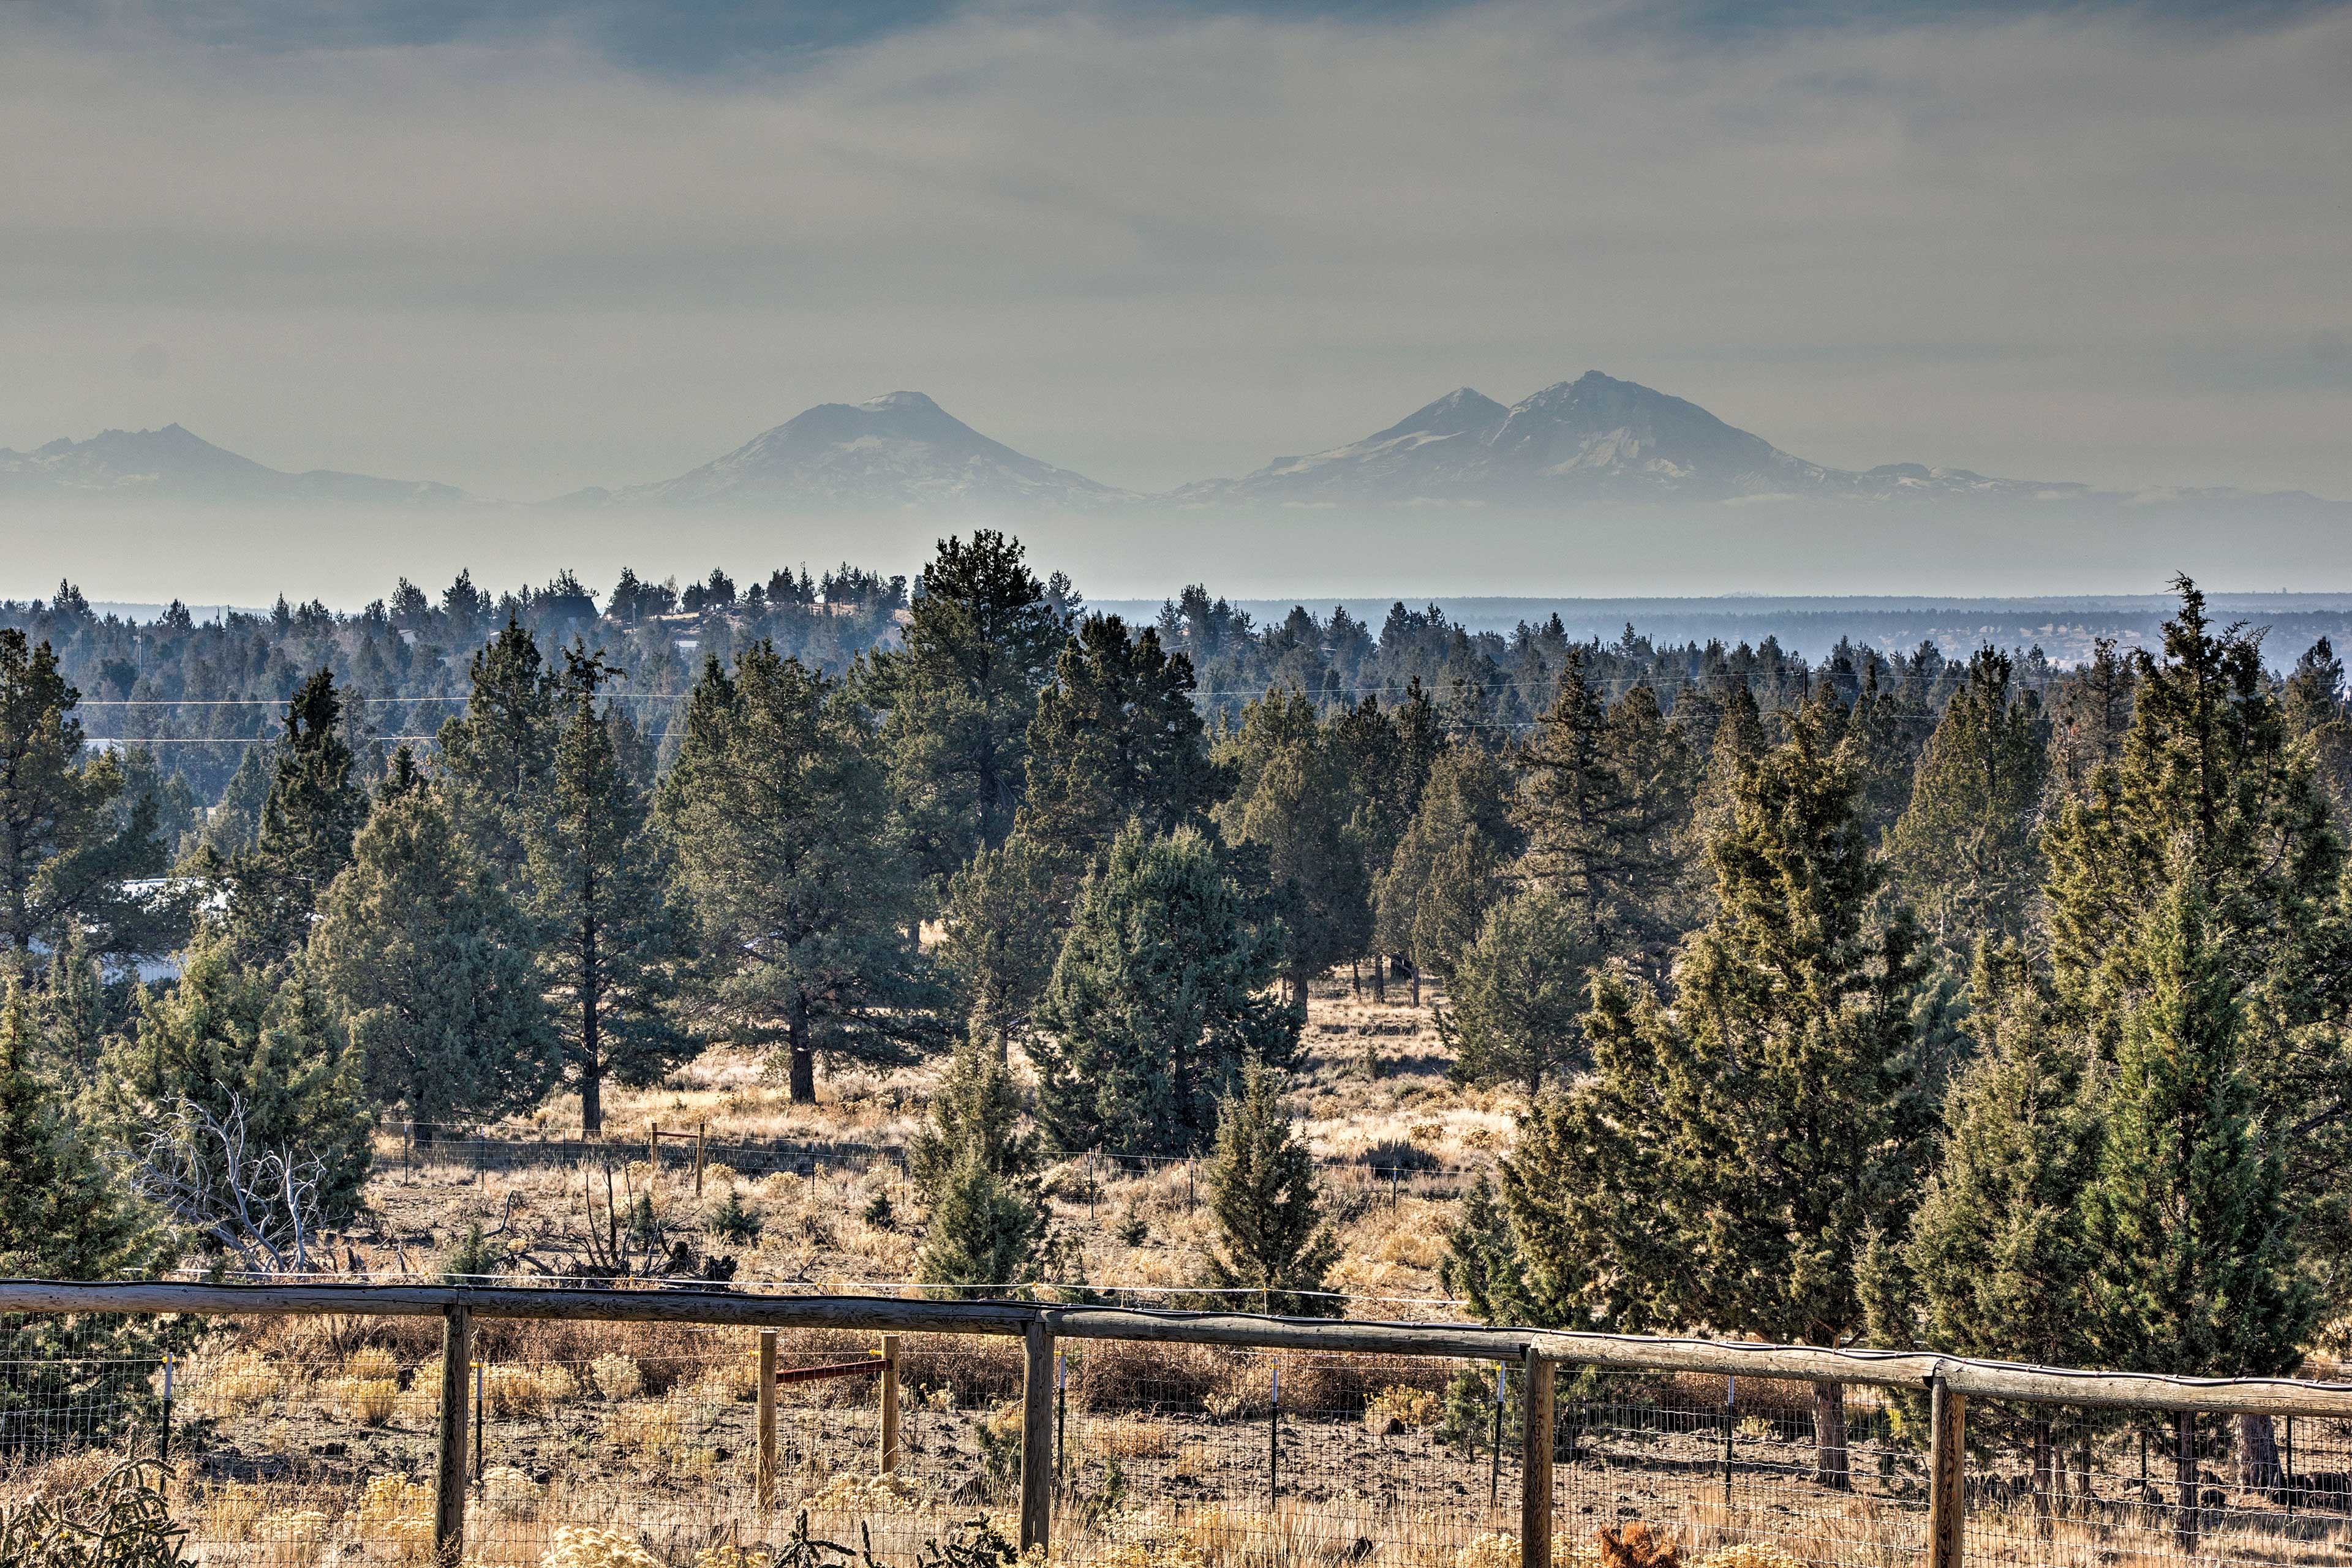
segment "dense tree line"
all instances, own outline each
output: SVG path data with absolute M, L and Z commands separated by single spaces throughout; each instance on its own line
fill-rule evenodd
M 713 1039 L 769 1050 L 796 1100 L 833 1064 L 948 1060 L 915 1174 L 931 1215 L 922 1274 L 952 1289 L 1071 1273 L 1038 1190 L 1041 1145 L 1209 1153 L 1221 1241 L 1202 1284 L 1313 1310 L 1332 1249 L 1283 1100 L 1310 980 L 1339 969 L 1380 996 L 1440 980 L 1455 1075 L 1523 1101 L 1518 1147 L 1462 1213 L 1447 1278 L 1490 1317 L 1843 1343 L 1859 1337 L 2170 1371 L 2269 1373 L 2293 1364 L 2352 1257 L 2338 1176 L 2352 1152 L 2342 668 L 2325 642 L 2277 672 L 2251 629 L 2213 625 L 2186 582 L 2162 651 L 2053 669 L 2036 651 L 1839 648 L 1815 666 L 1779 649 L 1570 641 L 1554 625 L 1487 639 L 1400 605 L 1377 632 L 1339 613 L 1256 628 L 1195 589 L 1144 626 L 1094 614 L 1001 534 L 947 541 L 911 589 L 857 573 L 656 587 L 626 575 L 602 610 L 571 580 L 494 604 L 461 578 L 436 606 L 410 586 L 356 617 L 289 610 L 269 625 L 100 622 L 65 592 L 0 645 L 0 916 L 14 975 L 0 1100 L 56 1100 L 26 1157 L 69 1163 L 190 1107 L 320 1160 L 329 1217 L 352 1212 L 380 1110 L 431 1127 L 496 1120 L 568 1090 L 593 1132 L 607 1084 L 649 1084 Z M 236 651 L 242 689 L 273 686 L 277 729 L 204 791 L 163 747 L 92 750 L 72 671 L 119 658 L 105 690 L 212 690 Z M 361 719 L 366 658 L 440 671 L 461 699 L 405 742 Z M 1839 1391 L 1819 1399 L 1822 1479 L 1845 1477 Z M 126 961 L 171 950 L 177 977 L 137 986 Z

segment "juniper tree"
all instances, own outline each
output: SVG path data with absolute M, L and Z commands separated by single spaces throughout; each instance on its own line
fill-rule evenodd
M 345 1016 L 368 1089 L 381 1102 L 403 1107 L 425 1141 L 441 1125 L 468 1116 L 492 1118 L 536 1104 L 561 1073 L 561 1046 L 545 1016 L 530 925 L 460 837 L 446 807 L 433 791 L 419 789 L 387 803 L 373 815 L 355 842 L 353 864 L 329 889 L 309 953 L 320 983 Z
M 1040 1247 L 1045 1238 L 1047 1217 L 1042 1202 L 1018 1182 L 991 1169 L 975 1152 L 968 1152 L 938 1178 L 916 1264 L 916 1278 L 934 1298 L 998 1300 L 1005 1295 L 1001 1287 L 1034 1281 L 1039 1277 Z
M 152 796 L 126 799 L 128 781 L 121 760 L 110 754 L 87 755 L 81 722 L 72 715 L 80 694 L 63 679 L 48 642 L 32 645 L 22 629 L 0 627 L 0 946 L 20 956 L 83 931 L 100 952 L 146 951 L 142 908 L 123 889 L 124 880 L 160 874 L 166 852 L 156 836 L 156 805 Z
M 1969 983 L 1971 1006 L 1967 1026 L 1977 1050 L 1943 1103 L 1940 1150 L 1906 1236 L 1885 1236 L 1871 1313 L 1874 1342 L 1892 1345 L 1919 1343 L 1950 1353 L 2046 1365 L 2079 1365 L 2096 1360 L 2089 1317 L 2092 1253 L 2081 1197 L 2096 1167 L 2102 1133 L 2096 1084 L 2080 1038 L 2062 1027 L 2031 958 L 2016 942 L 1979 944 Z M 2028 1443 L 2037 1512 L 2049 1511 L 2053 1456 L 2048 1414 L 2032 1406 L 2021 1415 L 1993 1406 L 1975 1425 Z
M 1475 1086 L 1515 1085 L 1532 1101 L 1545 1088 L 1561 1079 L 1583 1058 L 1580 1025 L 1589 979 L 1604 949 L 1584 910 L 1555 892 L 1539 887 L 1506 899 L 1489 910 L 1476 940 L 1465 948 L 1453 969 L 1449 1008 L 1439 1015 L 1440 1036 L 1455 1052 L 1448 1077 Z
M 36 1063 L 42 1053 L 37 1012 L 17 979 L 8 978 L 0 1003 L 0 1277 L 103 1280 L 146 1273 L 159 1261 L 158 1237 L 68 1115 L 58 1086 L 43 1079 Z M 22 1342 L 26 1330 L 0 1333 L 0 1343 Z
M 2049 775 L 2049 733 L 2033 694 L 2014 690 L 2012 659 L 1987 647 L 1970 658 L 1966 686 L 1952 697 L 1918 761 L 1907 807 L 1890 833 L 1887 847 L 1905 893 L 1930 932 L 1964 951 L 1979 938 L 2021 937 L 2042 873 L 2036 842 L 2040 808 Z
M 2344 666 L 2326 637 L 2321 637 L 2297 659 L 2279 691 L 2284 719 L 2291 733 L 2311 748 L 2320 783 L 2332 805 L 2340 836 L 2347 820 L 2352 820 L 2352 716 L 2347 716 Z
M 1630 1331 L 1693 1328 L 1811 1344 L 1845 1343 L 1865 1321 L 1859 1269 L 1872 1236 L 1901 1231 L 1931 1152 L 1935 1094 L 1917 1060 L 1909 1007 L 1919 970 L 1915 930 L 1901 910 L 1882 911 L 1883 876 L 1857 819 L 1858 780 L 1849 762 L 1822 746 L 1811 712 L 1790 715 L 1790 741 L 1740 768 L 1727 826 L 1709 847 L 1717 913 L 1686 942 L 1674 967 L 1672 1003 L 1618 969 L 1603 973 L 1584 1024 L 1596 1070 L 1566 1095 L 1538 1102 L 1523 1120 L 1519 1148 L 1503 1167 L 1512 1222 L 1526 1248 L 1530 1294 L 1551 1310 Z M 1816 1385 L 1817 1472 L 1826 1485 L 1847 1484 L 1842 1388 Z
M 1339 1316 L 1343 1303 L 1328 1292 L 1328 1274 L 1340 1256 L 1339 1239 L 1324 1222 L 1316 1189 L 1314 1157 L 1297 1134 L 1282 1100 L 1285 1079 L 1277 1069 L 1253 1061 L 1244 1067 L 1221 1105 L 1213 1153 L 1205 1173 L 1217 1239 L 1203 1257 L 1203 1283 L 1223 1292 L 1255 1291 L 1257 1310 L 1284 1316 Z M 1216 1297 L 1218 1306 L 1235 1305 L 1233 1295 Z
M 354 756 L 341 731 L 342 705 L 331 668 L 321 668 L 289 700 L 268 795 L 263 803 L 252 847 L 228 862 L 223 929 L 237 963 L 270 963 L 289 957 L 310 938 L 313 917 L 329 885 L 352 862 L 353 839 L 367 813 L 367 800 L 353 775 Z
M 864 710 L 838 686 L 764 642 L 740 653 L 731 672 L 709 659 L 688 705 L 678 758 L 656 795 L 658 814 L 677 854 L 679 879 L 700 921 L 698 1001 L 725 1032 L 748 1044 L 784 1047 L 793 1100 L 814 1102 L 815 1060 L 821 1052 L 853 1060 L 896 1061 L 942 1039 L 930 1008 L 940 998 L 924 957 L 908 937 L 917 902 L 913 870 L 893 837 L 886 782 Z
M 362 1088 L 361 1064 L 341 1020 L 309 966 L 299 962 L 276 971 L 238 964 L 224 941 L 202 937 L 183 956 L 181 974 L 169 989 L 141 994 L 137 1027 L 110 1039 L 87 1097 L 92 1119 L 118 1143 L 130 1146 L 184 1102 L 192 1103 L 222 1125 L 240 1124 L 252 1152 L 298 1152 L 320 1162 L 320 1212 L 327 1224 L 341 1225 L 357 1212 L 372 1162 L 373 1117 Z
M 540 958 L 551 1017 L 581 1098 L 582 1129 L 592 1136 L 602 1128 L 602 1089 L 608 1079 L 636 1088 L 649 1084 L 695 1050 L 697 1041 L 675 1018 L 679 972 L 691 948 L 690 917 L 671 895 L 668 847 L 648 820 L 647 804 L 616 754 L 610 725 L 595 701 L 604 668 L 593 657 L 570 656 L 566 718 L 556 740 L 547 802 L 528 822 L 526 910 L 538 927 Z
M 2107 1091 L 2097 1173 L 2084 1197 L 2093 1268 L 2089 1333 L 2102 1363 L 2126 1370 L 2205 1376 L 2278 1376 L 2296 1367 L 2320 1304 L 2299 1266 L 2279 1143 L 2265 1134 L 2263 1098 L 2244 1059 L 2237 988 L 2226 973 L 2220 930 L 2194 874 L 2182 874 L 2134 941 L 2147 990 L 2127 1010 Z M 2191 1415 L 2175 1418 L 2181 1496 L 2179 1528 L 2185 1544 L 2194 1536 L 2198 1480 Z M 2273 1485 L 2277 1464 L 2267 1423 L 2246 1422 L 2241 1433 L 2248 1484 Z
M 1189 1153 L 1207 1144 L 1215 1126 L 1218 1104 L 1248 1059 L 1286 1065 L 1297 1048 L 1302 1012 L 1259 994 L 1281 964 L 1281 932 L 1254 928 L 1246 919 L 1241 893 L 1203 835 L 1190 828 L 1153 837 L 1139 823 L 1121 831 L 1077 891 L 1070 929 L 1037 1014 L 1044 1031 L 1030 1051 L 1039 1071 L 1039 1117 L 1059 1147 Z
M 1034 1175 L 1040 1163 L 1038 1138 L 1019 1127 L 1024 1110 L 1021 1091 L 1007 1067 L 979 1041 L 969 1041 L 957 1048 L 931 1099 L 928 1125 L 919 1130 L 909 1145 L 909 1175 L 927 1198 L 935 1198 L 948 1176 L 969 1158 L 994 1174 L 1018 1184 Z

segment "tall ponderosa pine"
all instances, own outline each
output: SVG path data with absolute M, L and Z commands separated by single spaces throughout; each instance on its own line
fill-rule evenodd
M 1215 1129 L 1218 1105 L 1249 1059 L 1286 1066 L 1296 1050 L 1302 1013 L 1259 994 L 1276 972 L 1281 933 L 1252 929 L 1238 889 L 1204 836 L 1190 828 L 1158 837 L 1132 825 L 1118 836 L 1076 894 L 1070 930 L 1038 1013 L 1045 1033 L 1031 1047 L 1039 1073 L 1039 1116 L 1059 1147 L 1187 1153 L 1206 1146 Z
M 657 793 L 658 808 L 701 928 L 700 999 L 730 1035 L 749 1044 L 785 1047 L 792 1099 L 812 1103 L 819 1052 L 866 1061 L 905 1060 L 911 1047 L 940 1043 L 942 1034 L 929 1009 L 938 998 L 924 958 L 908 936 L 918 894 L 910 866 L 894 840 L 885 777 L 863 710 L 834 683 L 764 642 L 740 654 L 731 673 L 710 659 L 688 706 L 679 755 Z
M 940 955 L 955 981 L 972 1036 L 991 1041 L 1001 1061 L 1013 1038 L 1026 1037 L 1036 1005 L 1051 977 L 1064 935 L 1055 921 L 1067 865 L 1065 858 L 1018 833 L 999 847 L 980 849 L 948 882 Z
M 341 731 L 342 707 L 331 670 L 321 667 L 288 702 L 271 781 L 252 848 L 229 862 L 224 927 L 233 957 L 241 963 L 268 963 L 286 959 L 309 941 L 314 914 L 330 884 L 352 861 L 354 837 L 367 815 L 367 800 L 352 775 L 354 757 Z
M 1285 1076 L 1263 1064 L 1250 1063 L 1223 1101 L 1206 1178 L 1217 1238 L 1203 1258 L 1203 1283 L 1220 1291 L 1213 1305 L 1297 1316 L 1339 1316 L 1345 1303 L 1327 1292 L 1327 1277 L 1341 1253 L 1338 1238 L 1323 1220 L 1316 1188 L 1313 1155 L 1296 1133 L 1283 1099 Z
M 1481 746 L 1449 746 L 1434 761 L 1414 816 L 1375 890 L 1375 939 L 1383 952 L 1404 956 L 1413 964 L 1414 1005 L 1420 1004 L 1420 971 L 1450 972 L 1454 957 L 1476 935 L 1488 907 L 1500 896 L 1500 869 L 1519 849 L 1519 836 L 1508 815 L 1508 782 L 1501 763 Z
M 1611 709 L 1585 672 L 1586 648 L 1570 647 L 1561 671 L 1558 695 L 1529 744 L 1513 754 L 1511 763 L 1520 781 L 1513 814 L 1528 837 L 1528 870 L 1575 910 L 1581 926 L 1627 957 L 1662 953 L 1678 930 L 1675 893 L 1686 876 L 1681 840 L 1693 780 L 1678 734 L 1665 722 L 1650 687 L 1635 686 Z
M 2008 656 L 1986 647 L 1970 658 L 1967 685 L 1951 698 L 1917 764 L 1908 807 L 1891 832 L 1888 847 L 1903 891 L 1932 933 L 1964 951 L 1979 938 L 2020 938 L 2043 870 L 2036 842 L 2040 810 L 2049 774 L 2049 731 L 2033 694 L 2013 689 L 2014 665 Z
M 968 545 L 956 536 L 945 539 L 917 583 L 900 651 L 872 655 L 869 698 L 887 712 L 880 739 L 919 873 L 936 881 L 952 873 L 979 850 L 1003 843 L 1024 792 L 1028 729 L 1042 689 L 1068 637 L 1068 619 L 1047 597 L 1045 587 L 1028 569 L 1021 542 L 995 531 L 977 530 Z
M 1195 674 L 1187 656 L 1166 654 L 1150 626 L 1132 634 L 1118 616 L 1087 616 L 1056 659 L 1053 679 L 1042 691 L 1028 731 L 1027 797 L 1020 813 L 1021 829 L 1040 844 L 1058 847 L 1081 867 L 1108 844 L 1131 818 L 1154 834 L 1205 822 L 1209 811 L 1227 794 L 1228 783 L 1209 755 L 1203 726 L 1192 700 Z
M 152 796 L 124 805 L 127 780 L 121 760 L 110 754 L 86 755 L 82 726 L 72 715 L 79 694 L 63 679 L 48 643 L 31 646 L 22 630 L 0 627 L 0 946 L 24 955 L 37 942 L 54 947 L 71 930 L 85 931 L 100 952 L 144 952 L 143 910 L 123 889 L 124 879 L 158 875 L 165 865 L 165 849 L 156 837 L 156 809 Z
M 1217 812 L 1226 842 L 1256 849 L 1288 938 L 1286 978 L 1294 999 L 1302 1004 L 1311 977 L 1365 952 L 1372 932 L 1370 889 L 1363 851 L 1349 826 L 1354 809 L 1352 781 L 1318 721 L 1312 703 L 1297 691 L 1274 691 L 1245 708 L 1239 731 L 1220 749 L 1220 758 L 1237 780 L 1236 793 Z
M 1562 1079 L 1584 1058 L 1580 1026 L 1590 977 L 1606 948 L 1588 923 L 1588 910 L 1547 888 L 1536 888 L 1507 898 L 1491 908 L 1477 938 L 1459 955 L 1451 982 L 1450 1007 L 1438 1016 L 1441 1035 L 1455 1052 L 1449 1077 L 1479 1087 L 1507 1084 L 1519 1088 L 1530 1100 Z
M 1903 1228 L 1931 1152 L 1937 1085 L 1923 1080 L 1910 1016 L 1918 942 L 1906 917 L 1875 915 L 1884 877 L 1856 818 L 1858 782 L 1851 765 L 1822 747 L 1810 710 L 1790 715 L 1791 740 L 1741 769 L 1727 826 L 1709 847 L 1717 913 L 1687 941 L 1675 966 L 1673 1005 L 1620 973 L 1604 974 L 1585 1023 L 1597 1070 L 1563 1097 L 1537 1103 L 1523 1121 L 1519 1149 L 1505 1164 L 1506 1195 L 1528 1255 L 1530 1293 L 1555 1313 L 1596 1317 L 1623 1330 L 1693 1327 L 1811 1344 L 1846 1343 L 1865 1321 L 1859 1267 L 1872 1237 Z M 1815 1391 L 1819 1474 L 1828 1485 L 1846 1484 L 1842 1388 L 1825 1384 Z
M 437 738 L 440 782 L 449 809 L 472 847 L 501 886 L 518 893 L 534 838 L 551 805 L 559 735 L 568 719 L 560 676 L 544 660 L 531 634 L 510 616 L 505 626 L 473 656 L 469 667 L 470 685 L 464 713 L 445 722 Z
M 419 789 L 388 801 L 373 815 L 355 843 L 353 865 L 330 888 L 310 952 L 320 983 L 346 1016 L 368 1088 L 380 1102 L 402 1106 L 426 1140 L 443 1124 L 474 1117 L 492 1118 L 535 1105 L 561 1074 L 561 1047 L 546 1016 L 529 923 L 471 852 L 436 793 Z
M 602 1090 L 607 1079 L 630 1086 L 646 1086 L 695 1050 L 697 1041 L 675 1018 L 679 971 L 691 948 L 690 918 L 671 898 L 667 846 L 648 823 L 647 803 L 615 753 L 611 726 L 595 701 L 603 667 L 592 658 L 573 656 L 569 671 L 569 712 L 558 739 L 546 804 L 529 825 L 527 910 L 537 925 L 551 1014 L 581 1097 L 583 1131 L 593 1135 L 602 1128 Z

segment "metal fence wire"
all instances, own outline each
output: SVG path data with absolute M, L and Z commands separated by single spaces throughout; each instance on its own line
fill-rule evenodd
M 192 1562 L 292 1568 L 451 1563 L 490 1568 L 754 1568 L 832 1563 L 825 1541 L 884 1564 L 936 1567 L 982 1522 L 1050 1563 L 1121 1568 L 1507 1568 L 1534 1546 L 1549 1563 L 1749 1568 L 1896 1564 L 2352 1563 L 2352 1388 L 2102 1379 L 1917 1357 L 1840 1362 L 1853 1379 L 1831 1387 L 1785 1374 L 1841 1352 L 1775 1352 L 1748 1358 L 1775 1376 L 1711 1369 L 1760 1348 L 1406 1325 L 726 1292 L 335 1287 L 0 1286 L 0 1305 L 74 1304 L 0 1318 L 0 1509 L 70 1492 L 131 1456 L 168 1460 L 167 1501 Z M 1986 1388 L 2084 1389 L 2076 1402 L 1928 1392 L 1916 1367 Z

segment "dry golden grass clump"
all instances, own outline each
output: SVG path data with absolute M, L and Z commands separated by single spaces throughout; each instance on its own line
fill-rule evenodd
M 267 1568 L 308 1568 L 318 1560 L 333 1523 L 329 1515 L 316 1509 L 266 1513 L 254 1524 L 251 1539 L 262 1546 L 261 1563 Z
M 360 1538 L 386 1549 L 400 1561 L 421 1560 L 430 1554 L 433 1540 L 433 1495 L 430 1487 L 396 1475 L 386 1474 L 372 1477 L 365 1484 L 352 1511 Z
M 1711 1553 L 1701 1561 L 1698 1568 L 1805 1568 L 1801 1560 L 1778 1544 L 1745 1541 Z
M 535 1416 L 576 1396 L 579 1384 L 570 1370 L 561 1365 L 527 1366 L 498 1363 L 484 1370 L 483 1400 L 492 1416 Z
M 331 1402 L 337 1414 L 344 1419 L 370 1428 L 389 1425 L 399 1407 L 401 1390 L 395 1378 L 371 1379 L 347 1375 L 336 1378 L 330 1386 Z
M 608 1400 L 618 1401 L 635 1397 L 644 1390 L 645 1381 L 641 1366 L 635 1358 L 617 1353 L 598 1356 L 592 1364 L 591 1371 L 597 1391 Z
M 236 1348 L 215 1360 L 194 1362 L 189 1368 L 188 1384 L 200 1407 L 225 1417 L 249 1414 L 289 1392 L 289 1379 L 285 1370 L 267 1360 L 258 1351 Z
M 574 1525 L 557 1528 L 554 1544 L 541 1560 L 541 1568 L 663 1568 L 660 1564 L 635 1538 L 617 1532 Z
M 683 1412 L 676 1400 L 667 1398 L 618 1400 L 605 1420 L 604 1431 L 608 1442 L 654 1456 L 674 1453 L 683 1447 L 686 1427 Z
M 824 1487 L 802 1499 L 802 1505 L 811 1510 L 867 1515 L 913 1512 L 920 1506 L 921 1495 L 918 1487 L 896 1474 L 863 1475 L 843 1471 L 834 1476 Z
M 1384 1435 L 1436 1425 L 1443 1414 L 1443 1397 L 1437 1390 L 1398 1384 L 1378 1390 L 1365 1404 L 1364 1425 L 1374 1435 Z

